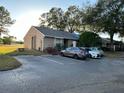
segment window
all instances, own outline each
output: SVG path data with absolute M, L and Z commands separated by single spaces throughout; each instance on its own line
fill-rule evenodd
M 71 48 L 66 48 L 66 51 L 71 51 Z
M 61 39 L 55 38 L 54 41 L 54 46 L 59 45 L 63 45 L 63 40 Z
M 72 47 L 72 50 L 75 51 L 79 51 L 81 50 L 77 47 Z

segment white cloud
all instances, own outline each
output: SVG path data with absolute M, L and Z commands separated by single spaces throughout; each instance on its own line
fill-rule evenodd
M 39 18 L 42 13 L 41 11 L 28 11 L 30 12 L 25 12 L 25 13 L 16 18 L 16 20 L 15 24 L 12 25 L 9 29 L 10 33 L 9 34 L 17 37 L 17 40 L 23 40 L 23 38 L 27 32 L 30 28 L 31 26 L 35 26 L 39 25 L 39 21 L 40 23 Z

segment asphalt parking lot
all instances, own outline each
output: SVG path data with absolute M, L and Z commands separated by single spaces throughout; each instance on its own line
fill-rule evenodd
M 48 55 L 44 56 L 16 56 L 15 58 L 24 64 L 19 68 L 14 70 L 4 72 L 0 72 L 0 93 L 124 93 L 124 58 L 109 58 L 105 57 L 101 59 L 96 59 L 78 60 L 70 58 L 58 56 L 53 56 Z

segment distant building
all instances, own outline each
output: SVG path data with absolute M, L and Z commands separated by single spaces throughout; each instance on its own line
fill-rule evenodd
M 124 52 L 124 43 L 121 41 L 119 41 L 113 40 L 113 50 L 118 51 L 122 51 L 123 50 Z M 111 48 L 110 39 L 108 38 L 102 38 L 102 48 L 106 50 L 110 50 Z

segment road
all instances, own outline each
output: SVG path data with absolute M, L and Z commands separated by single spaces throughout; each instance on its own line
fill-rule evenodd
M 13 70 L 2 72 L 0 72 L 0 93 L 124 93 L 124 58 L 109 58 L 105 57 L 101 59 L 96 59 L 78 60 L 70 58 L 58 56 L 53 56 L 48 55 L 44 56 L 16 56 L 15 58 L 24 64 L 19 68 L 14 70 Z

